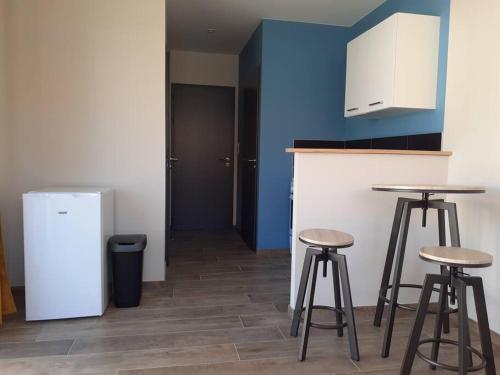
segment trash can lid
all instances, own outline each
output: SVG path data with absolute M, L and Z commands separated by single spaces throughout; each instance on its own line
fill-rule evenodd
M 146 235 L 142 234 L 131 234 L 127 235 L 115 235 L 111 237 L 108 241 L 108 249 L 113 252 L 136 252 L 143 251 L 147 244 L 147 239 Z

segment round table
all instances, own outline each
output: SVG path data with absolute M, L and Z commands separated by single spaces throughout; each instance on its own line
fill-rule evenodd
M 382 358 L 389 355 L 396 308 L 401 308 L 411 310 L 409 306 L 398 304 L 399 287 L 421 288 L 421 285 L 413 284 L 401 284 L 401 279 L 407 238 L 411 213 L 413 209 L 423 209 L 422 226 L 426 226 L 427 209 L 438 209 L 439 246 L 446 246 L 445 212 L 447 211 L 449 225 L 451 246 L 460 248 L 460 241 L 456 203 L 447 202 L 443 199 L 429 199 L 433 194 L 473 194 L 484 193 L 486 189 L 480 186 L 456 185 L 409 184 L 377 184 L 372 186 L 372 190 L 382 192 L 416 193 L 421 194 L 421 199 L 399 197 L 397 202 L 391 234 L 382 278 L 374 321 L 375 326 L 380 327 L 384 309 L 386 302 L 389 306 L 389 312 L 387 316 L 387 322 L 382 351 Z M 444 320 L 444 332 L 449 333 L 449 320 L 447 314 Z M 390 281 L 395 255 L 396 261 L 391 284 Z M 446 267 L 441 267 L 441 273 L 447 272 Z M 387 292 L 391 288 L 391 296 L 387 299 Z
M 450 194 L 457 193 L 464 194 L 485 193 L 486 189 L 483 187 L 478 186 L 458 185 L 433 185 L 401 184 L 377 184 L 372 186 L 372 190 L 376 191 L 397 192 L 417 193 L 426 194 Z

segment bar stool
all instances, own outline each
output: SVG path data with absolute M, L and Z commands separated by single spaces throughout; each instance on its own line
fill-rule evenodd
M 302 231 L 299 235 L 299 240 L 309 246 L 306 251 L 298 293 L 291 328 L 291 336 L 296 337 L 298 333 L 299 325 L 302 320 L 302 313 L 305 309 L 303 321 L 303 330 L 299 353 L 299 360 L 303 361 L 306 356 L 310 327 L 325 329 L 336 329 L 338 338 L 343 336 L 343 328 L 347 327 L 352 360 L 359 361 L 359 352 L 348 272 L 346 259 L 345 255 L 338 254 L 337 249 L 352 247 L 354 240 L 351 235 L 339 231 L 324 229 L 309 229 Z M 315 290 L 319 263 L 323 261 L 323 277 L 327 276 L 328 261 L 332 261 L 332 267 L 334 294 L 335 307 L 314 305 Z M 313 309 L 329 310 L 336 312 L 336 324 L 331 325 L 312 322 L 311 317 Z M 309 293 L 305 308 L 303 307 L 308 285 L 309 284 Z M 312 281 L 309 283 L 311 264 L 313 265 Z M 342 296 L 344 301 L 345 309 L 342 308 Z M 345 315 L 346 322 L 342 322 Z
M 484 268 L 492 265 L 492 256 L 481 251 L 461 248 L 447 247 L 426 247 L 421 249 L 419 255 L 423 260 L 450 268 L 449 274 L 430 274 L 426 275 L 417 310 L 415 322 L 410 336 L 400 374 L 410 374 L 414 359 L 416 354 L 433 368 L 440 368 L 457 372 L 462 375 L 485 368 L 487 375 L 495 375 L 496 373 L 482 279 L 479 277 L 471 276 L 460 271 L 463 268 Z M 445 299 L 448 295 L 443 292 L 443 286 L 449 286 L 456 290 L 458 306 L 458 341 L 450 340 L 441 338 L 442 322 L 445 309 Z M 470 346 L 468 342 L 468 318 L 466 300 L 466 287 L 470 285 L 473 289 L 482 352 Z M 432 292 L 435 284 L 441 285 L 438 314 L 436 316 L 433 338 L 420 340 L 421 333 Z M 439 347 L 441 343 L 457 346 L 459 350 L 459 356 L 458 367 L 438 362 Z M 419 346 L 428 343 L 432 343 L 431 357 L 427 357 L 418 350 Z M 472 359 L 472 353 L 480 359 L 481 363 L 474 365 Z M 454 303 L 455 296 L 453 292 L 452 297 L 452 303 Z
M 377 306 L 374 319 L 374 326 L 380 327 L 383 315 L 385 304 L 388 304 L 387 320 L 383 342 L 381 356 L 385 358 L 389 356 L 395 317 L 396 308 L 415 311 L 414 307 L 398 303 L 399 292 L 400 288 L 408 288 L 421 289 L 421 285 L 415 284 L 401 283 L 407 237 L 412 210 L 419 209 L 423 210 L 422 223 L 423 228 L 427 225 L 427 210 L 432 209 L 438 210 L 438 223 L 439 245 L 446 246 L 445 212 L 448 212 L 448 218 L 451 246 L 460 247 L 460 239 L 456 203 L 446 202 L 442 199 L 429 199 L 434 194 L 474 194 L 486 192 L 484 187 L 456 185 L 385 185 L 373 185 L 372 190 L 376 191 L 391 192 L 414 193 L 421 194 L 421 199 L 398 198 L 383 274 L 379 291 Z M 449 332 L 449 314 L 457 311 L 446 308 L 443 322 L 445 334 Z M 446 267 L 441 266 L 441 272 L 446 273 Z M 390 297 L 387 299 L 387 294 L 390 289 Z M 445 301 L 448 307 L 448 297 Z M 392 281 L 390 279 L 393 272 Z

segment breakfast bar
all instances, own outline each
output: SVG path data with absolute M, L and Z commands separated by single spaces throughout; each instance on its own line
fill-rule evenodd
M 286 151 L 293 154 L 294 160 L 293 183 L 292 248 L 292 264 L 290 306 L 294 310 L 306 247 L 298 238 L 301 231 L 311 228 L 332 228 L 352 234 L 355 243 L 349 250 L 349 271 L 353 306 L 371 306 L 376 305 L 390 236 L 396 202 L 392 194 L 382 194 L 372 190 L 373 184 L 446 184 L 448 177 L 448 161 L 452 153 L 447 151 L 429 151 L 356 149 L 327 149 L 291 148 Z M 439 243 L 438 216 L 435 210 L 427 212 L 427 222 L 425 227 L 419 225 L 422 221 L 422 210 L 416 210 L 412 217 L 418 225 L 414 225 L 407 238 L 404 277 L 406 283 L 421 283 L 424 275 L 435 270 L 431 265 L 418 261 L 418 250 L 423 246 Z M 328 269 L 327 277 L 318 274 L 314 304 L 334 306 L 332 270 Z M 407 289 L 400 292 L 399 303 L 413 303 L 418 300 L 418 290 Z M 416 198 L 412 193 L 400 193 L 402 197 Z

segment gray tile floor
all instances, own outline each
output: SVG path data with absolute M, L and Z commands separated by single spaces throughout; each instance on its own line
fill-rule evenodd
M 58 321 L 28 323 L 24 322 L 21 299 L 21 311 L 16 315 L 7 318 L 4 328 L 0 329 L 0 374 L 150 374 L 202 374 L 206 375 L 243 374 L 275 375 L 352 374 L 397 374 L 412 321 L 411 313 L 400 313 L 396 323 L 391 356 L 383 360 L 379 355 L 383 331 L 372 326 L 373 308 L 360 308 L 356 310 L 361 361 L 354 363 L 349 359 L 347 338 L 337 338 L 334 331 L 312 330 L 309 353 L 306 361 L 300 364 L 296 359 L 298 340 L 288 336 L 290 321 L 288 316 L 290 259 L 285 252 L 272 252 L 256 255 L 247 248 L 236 234 L 183 233 L 177 235 L 172 245 L 172 257 L 166 282 L 146 284 L 141 307 L 129 309 L 117 309 L 111 306 L 103 317 Z M 421 361 L 417 359 L 412 374 L 434 374 Z M 456 350 L 443 348 L 443 358 L 452 363 L 456 362 Z M 327 321 L 332 317 L 323 312 L 312 317 L 316 320 Z M 432 332 L 432 318 L 428 318 L 425 328 L 425 334 Z M 500 358 L 500 347 L 495 346 L 496 354 Z M 477 336 L 473 334 L 473 341 L 477 345 Z

